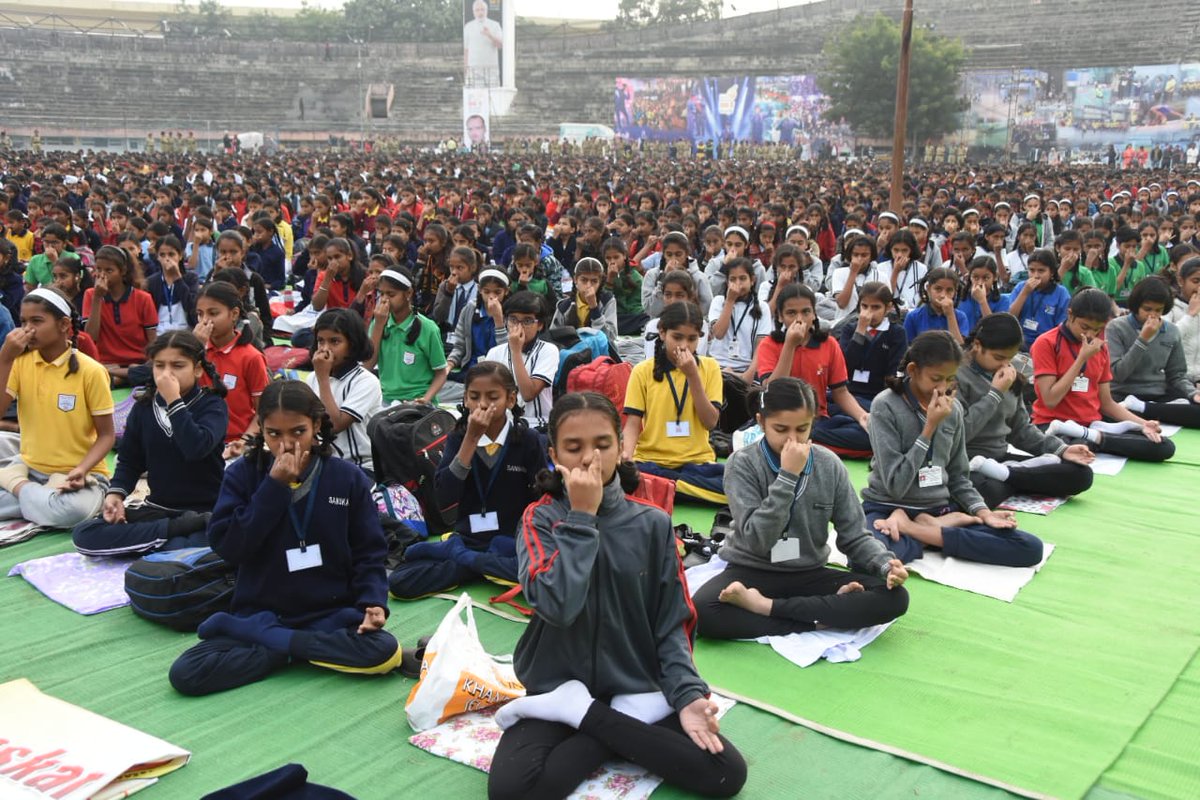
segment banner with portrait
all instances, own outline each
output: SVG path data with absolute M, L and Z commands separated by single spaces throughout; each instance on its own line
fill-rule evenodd
M 463 146 L 472 150 L 486 147 L 490 141 L 490 91 L 486 88 L 468 88 L 463 89 Z
M 505 56 L 505 38 L 503 26 L 503 0 L 463 0 L 464 83 L 467 87 L 492 88 L 501 86 L 503 79 L 503 60 Z

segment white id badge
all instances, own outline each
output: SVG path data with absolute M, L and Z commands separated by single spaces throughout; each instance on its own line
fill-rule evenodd
M 472 533 L 484 533 L 498 531 L 499 527 L 498 520 L 498 512 L 493 511 L 489 512 L 469 515 L 470 528 Z
M 790 537 L 785 539 L 781 539 L 771 548 L 771 559 L 772 563 L 777 563 L 799 559 L 800 555 L 800 543 L 798 538 Z
M 666 422 L 666 435 L 670 438 L 678 438 L 690 436 L 690 421 L 680 421 L 676 422 Z
M 853 373 L 853 383 L 870 383 L 870 372 L 867 370 L 855 370 Z
M 415 353 L 411 352 L 404 352 L 402 359 L 404 364 L 410 366 L 415 363 Z
M 1032 318 L 1024 320 L 1023 325 L 1025 329 L 1032 330 L 1036 330 L 1038 327 L 1038 323 L 1035 318 Z
M 1088 392 L 1090 384 L 1088 376 L 1080 375 L 1074 379 L 1072 386 L 1072 392 Z
M 925 488 L 942 485 L 944 480 L 942 467 L 934 465 L 920 468 L 918 475 L 918 483 L 920 488 Z
M 303 551 L 297 547 L 286 551 L 287 560 L 289 572 L 296 572 L 321 566 L 322 562 L 319 544 L 309 544 Z

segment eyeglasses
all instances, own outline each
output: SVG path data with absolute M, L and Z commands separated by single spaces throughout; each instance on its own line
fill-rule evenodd
M 535 318 L 516 317 L 510 316 L 505 319 L 508 324 L 513 325 L 528 327 L 538 324 L 539 320 Z

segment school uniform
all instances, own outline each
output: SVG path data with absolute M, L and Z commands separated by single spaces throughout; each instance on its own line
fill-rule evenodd
M 602 332 L 607 336 L 609 342 L 614 344 L 617 340 L 617 315 L 615 298 L 609 290 L 601 289 L 597 294 L 597 306 L 592 308 L 574 295 L 562 299 L 558 304 L 551 324 L 552 328 L 564 327 L 577 328 L 589 327 Z
M 962 321 L 960 319 L 960 330 L 964 337 L 974 330 L 984 316 L 981 305 L 972 296 L 968 295 L 959 301 L 957 308 L 965 318 L 966 327 L 961 327 Z M 986 300 L 991 313 L 1007 313 L 1011 304 L 1010 297 L 995 290 Z
M 831 336 L 815 337 L 810 335 L 808 342 L 796 349 L 787 376 L 805 380 L 814 390 L 818 405 L 818 412 L 814 421 L 812 435 L 813 441 L 841 450 L 856 453 L 870 453 L 870 437 L 857 421 L 840 411 L 831 415 L 828 402 L 831 390 L 847 386 L 849 381 L 845 358 L 837 341 Z M 769 336 L 761 342 L 758 352 L 758 379 L 764 383 L 776 369 L 784 344 Z
M 478 283 L 474 279 L 456 287 L 452 287 L 448 281 L 442 282 L 436 293 L 430 317 L 445 330 L 454 329 L 462 313 L 469 305 L 473 307 L 477 305 L 478 293 Z
M 347 280 L 343 277 L 331 278 L 331 273 L 325 269 L 319 273 L 314 270 L 306 271 L 305 284 L 313 287 L 312 294 L 316 293 L 322 285 L 328 284 L 328 289 L 325 296 L 325 305 L 322 311 L 339 308 L 350 308 L 354 302 L 357 295 L 357 289 Z M 311 294 L 308 299 L 311 304 Z M 309 275 L 313 275 L 310 281 Z
M 756 346 L 760 339 L 770 333 L 773 326 L 771 313 L 767 304 L 756 298 L 752 301 L 757 307 L 759 317 L 755 318 L 750 301 L 736 300 L 725 336 L 718 338 L 710 333 L 707 343 L 707 355 L 715 359 L 722 368 L 730 368 L 740 373 L 748 369 L 753 359 Z M 713 328 L 723 313 L 726 297 L 722 295 L 714 298 L 708 314 L 709 332 Z
M 1087 361 L 1072 387 L 1053 409 L 1046 405 L 1039 391 L 1033 406 L 1033 420 L 1036 425 L 1047 426 L 1055 420 L 1074 421 L 1086 427 L 1102 419 L 1099 394 L 1100 384 L 1113 382 L 1109 349 L 1105 347 Z M 1042 375 L 1057 378 L 1067 372 L 1077 358 L 1082 345 L 1064 324 L 1038 338 L 1030 352 L 1033 363 L 1035 381 Z M 1163 461 L 1174 455 L 1175 448 L 1173 442 L 1167 438 L 1156 444 L 1140 434 L 1104 434 L 1100 444 L 1071 439 L 1066 439 L 1070 444 L 1083 443 L 1095 451 L 1148 461 Z
M 855 287 L 851 292 L 849 300 L 845 308 L 838 307 L 836 313 L 836 319 L 839 320 L 858 310 L 858 289 L 868 282 L 875 281 L 890 285 L 891 269 L 891 261 L 883 263 L 872 262 L 855 277 Z M 835 267 L 831 272 L 829 296 L 835 300 L 850 279 L 850 266 Z
M 1086 466 L 1062 460 L 1067 443 L 1033 426 L 1017 385 L 1002 393 L 990 385 L 994 376 L 972 361 L 960 367 L 957 373 L 958 399 L 964 410 L 964 431 L 968 458 L 980 456 L 1004 463 L 1009 467 L 1009 479 L 1002 481 L 972 471 L 970 479 L 989 507 L 995 507 L 1013 494 L 1032 494 L 1056 497 L 1069 497 L 1084 492 L 1092 486 L 1093 471 Z M 1031 459 L 1008 452 L 1010 444 L 1036 458 Z M 1058 463 L 1047 463 L 1036 456 L 1054 455 Z
M 692 484 L 708 492 L 723 496 L 723 479 L 724 465 L 716 462 L 716 457 L 709 440 L 709 432 L 700 422 L 684 374 L 676 368 L 665 374 L 660 382 L 654 380 L 654 360 L 648 360 L 636 365 L 631 372 L 624 405 L 624 414 L 641 417 L 643 427 L 636 444 L 634 459 L 641 471 Z M 708 399 L 719 410 L 724 405 L 723 383 L 720 367 L 714 359 L 698 355 L 697 361 L 701 382 Z
M 1057 282 L 1048 291 L 1040 289 L 1034 291 L 1029 294 L 1017 317 L 1021 324 L 1025 342 L 1022 349 L 1029 350 L 1038 337 L 1065 323 L 1071 296 L 1067 289 Z M 1010 307 L 1020 294 L 1025 282 L 1019 282 L 1007 296 Z
M 714 787 L 728 787 L 730 796 L 744 783 L 745 763 L 735 747 L 721 736 L 725 751 L 715 755 L 696 747 L 681 731 L 676 712 L 709 693 L 691 658 L 691 634 L 696 614 L 685 592 L 670 518 L 658 508 L 626 498 L 618 480 L 606 484 L 597 515 L 571 510 L 568 500 L 547 495 L 526 511 L 517 545 L 520 585 L 534 613 L 514 652 L 514 672 L 531 696 L 550 692 L 570 680 L 580 680 L 599 701 L 592 704 L 577 731 L 561 724 L 526 718 L 506 729 L 498 744 L 488 782 L 491 797 L 531 797 L 536 784 L 560 787 L 567 794 L 611 756 L 611 745 L 636 741 L 646 743 L 635 756 L 639 765 L 692 793 L 711 793 Z M 614 710 L 605 702 L 611 697 L 658 692 L 665 716 L 649 726 Z M 557 747 L 570 740 L 570 748 Z
M 128 365 L 141 364 L 146 361 L 145 349 L 147 345 L 146 328 L 157 328 L 159 320 L 154 300 L 148 292 L 127 286 L 121 297 L 115 300 L 106 294 L 102 301 L 100 332 L 96 342 L 104 364 Z M 90 288 L 84 291 L 83 307 L 88 315 L 92 312 L 95 289 Z M 83 321 L 85 326 L 89 320 L 86 316 Z
M 1200 383 L 1200 315 L 1192 315 L 1188 313 L 1188 303 L 1177 297 L 1169 315 L 1169 321 L 1173 322 L 1178 328 L 1187 367 L 1187 378 L 1194 383 Z
M 651 317 L 659 317 L 664 307 L 662 292 L 662 281 L 666 274 L 660 267 L 648 268 L 642 277 L 641 290 L 641 299 L 644 312 Z M 698 298 L 698 305 L 703 313 L 707 314 L 714 298 L 714 291 L 709 275 L 702 271 L 694 259 L 689 259 L 686 270 L 695 285 Z
M 120 443 L 116 469 L 108 492 L 127 497 L 133 492 L 142 473 L 147 475 L 151 492 L 142 506 L 126 509 L 126 523 L 113 525 L 98 517 L 81 523 L 73 529 L 73 543 L 78 551 L 91 557 L 147 553 L 155 550 L 207 546 L 208 540 L 204 530 L 193 536 L 173 536 L 169 521 L 188 512 L 210 512 L 219 494 L 225 466 L 222 455 L 228 412 L 225 400 L 198 386 L 169 405 L 158 396 L 135 403 L 129 415 L 124 435 Z
M 23 277 L 12 264 L 7 269 L 0 272 L 0 304 L 6 308 L 14 321 L 20 319 L 20 307 L 25 293 Z
M 849 379 L 847 385 L 850 391 L 864 408 L 869 410 L 871 401 L 884 387 L 884 379 L 897 373 L 907 347 L 907 337 L 903 327 L 889 316 L 884 319 L 877 328 L 870 329 L 864 334 L 858 333 L 856 324 L 847 323 L 840 328 L 839 341 L 843 354 Z
M 246 432 L 255 416 L 254 399 L 259 397 L 269 383 L 270 379 L 263 354 L 250 344 L 239 344 L 240 334 L 235 331 L 235 338 L 223 347 L 216 347 L 210 339 L 206 346 L 206 357 L 213 365 L 227 391 L 225 398 L 229 411 L 225 441 L 229 442 L 238 438 Z M 204 375 L 201 385 L 207 385 L 208 377 Z
M 458 365 L 451 378 L 461 383 L 464 373 L 476 364 L 478 360 L 498 345 L 507 345 L 508 337 L 507 326 L 497 328 L 493 319 L 486 311 L 478 308 L 475 300 L 470 300 L 461 310 L 448 340 L 450 351 L 447 359 Z
M 373 473 L 371 443 L 366 431 L 368 422 L 383 406 L 380 381 L 374 374 L 358 363 L 353 363 L 336 375 L 331 374 L 329 380 L 331 392 L 341 411 L 352 417 L 353 421 L 346 429 L 337 434 L 333 442 L 336 452 L 344 459 L 357 465 L 369 474 Z M 306 379 L 307 385 L 320 397 L 319 383 L 315 373 L 310 373 Z
M 1161 328 L 1148 343 L 1139 336 L 1142 328 L 1134 313 L 1111 321 L 1105 332 L 1113 376 L 1112 393 L 1119 400 L 1131 395 L 1147 403 L 1140 417 L 1190 427 L 1200 427 L 1200 406 L 1191 400 L 1198 392 L 1195 382 L 1189 379 L 1186 359 L 1178 326 L 1164 319 Z
M 645 359 L 650 361 L 654 359 L 656 345 L 659 339 L 659 334 L 658 330 L 659 318 L 655 317 L 647 322 L 644 334 L 645 348 Z M 698 352 L 706 355 L 706 346 L 709 336 L 709 326 L 706 320 L 702 324 L 700 334 L 700 345 Z
M 532 380 L 545 382 L 544 387 L 534 399 L 523 401 L 523 416 L 530 427 L 541 430 L 546 427 L 553 403 L 553 381 L 559 367 L 559 348 L 552 343 L 538 339 L 525 345 L 522 355 L 522 360 Z M 506 342 L 494 346 L 479 360 L 484 361 L 494 361 L 504 364 L 513 372 L 512 350 Z
M 21 425 L 20 458 L 29 469 L 30 482 L 25 484 L 19 496 L 0 489 L 0 519 L 22 519 L 55 528 L 71 527 L 98 512 L 108 485 L 110 472 L 104 458 L 90 470 L 88 485 L 76 492 L 59 492 L 45 486 L 51 475 L 68 473 L 81 463 L 97 438 L 93 416 L 112 415 L 114 406 L 108 372 L 101 364 L 81 353 L 74 353 L 79 369 L 72 374 L 67 374 L 72 353 L 70 349 L 49 363 L 34 349 L 15 358 L 8 380 L 7 391 L 15 400 Z
M 36 238 L 32 231 L 27 230 L 22 234 L 18 234 L 11 229 L 6 232 L 5 236 L 17 249 L 17 259 L 22 262 L 29 262 L 34 257 L 34 250 Z
M 927 304 L 923 304 L 907 312 L 904 318 L 904 330 L 909 341 L 913 340 L 922 333 L 928 331 L 949 331 L 948 317 L 935 311 Z M 967 320 L 965 314 L 955 307 L 954 314 L 961 334 L 965 335 L 967 327 Z
M 885 545 L 866 532 L 865 519 L 846 468 L 835 454 L 818 445 L 811 448 L 809 461 L 798 475 L 784 469 L 763 438 L 757 444 L 736 451 L 727 462 L 726 481 L 735 528 L 722 545 L 721 558 L 730 565 L 695 593 L 700 635 L 713 638 L 747 639 L 815 630 L 817 624 L 840 629 L 855 629 L 890 622 L 907 611 L 908 594 L 901 586 L 888 591 L 886 581 L 892 556 Z M 736 580 L 774 599 L 770 616 L 752 613 L 719 600 L 721 591 Z M 829 526 L 837 531 L 837 548 L 850 559 L 851 571 L 829 569 Z M 838 589 L 855 580 L 867 591 L 837 596 Z
M 206 283 L 214 270 L 215 264 L 215 246 L 212 242 L 200 245 L 197 253 L 196 266 L 193 272 L 200 284 Z M 185 260 L 189 260 L 195 250 L 194 243 L 189 241 L 185 247 Z
M 368 607 L 387 609 L 387 588 L 384 564 L 387 548 L 369 478 L 359 468 L 339 458 L 315 458 L 294 489 L 269 476 L 269 468 L 244 457 L 235 462 L 226 472 L 208 530 L 212 548 L 237 569 L 230 612 L 212 615 L 197 631 L 202 641 L 181 655 L 170 669 L 170 683 L 183 694 L 203 695 L 258 681 L 296 659 L 334 670 L 359 673 L 383 673 L 395 668 L 400 659 L 400 648 L 394 637 L 384 630 L 356 633 Z
M 925 546 L 903 533 L 898 542 L 873 529 L 875 521 L 887 518 L 897 507 L 905 510 L 911 518 L 922 512 L 937 516 L 955 509 L 974 514 L 988 507 L 971 482 L 966 449 L 962 407 L 954 400 L 950 415 L 943 420 L 929 440 L 921 434 L 926 418 L 906 382 L 902 393 L 887 389 L 874 400 L 869 430 L 873 453 L 867 486 L 861 492 L 868 529 L 904 563 L 920 558 Z M 1042 560 L 1042 541 L 1020 529 L 994 529 L 982 524 L 966 526 L 942 528 L 942 552 L 948 556 L 1004 566 L 1034 566 Z
M 910 312 L 921 304 L 920 289 L 928 270 L 927 266 L 919 261 L 910 261 L 903 271 L 896 278 L 896 284 L 893 295 L 900 307 Z M 879 267 L 886 270 L 890 281 L 894 268 L 893 262 L 889 260 L 880 263 Z
M 533 485 L 534 477 L 548 465 L 545 441 L 540 433 L 508 421 L 494 440 L 482 436 L 469 467 L 464 467 L 457 458 L 466 432 L 461 427 L 450 434 L 435 476 L 435 493 L 442 512 L 456 515 L 454 535 L 443 541 L 411 544 L 405 553 L 405 562 L 394 570 L 389 579 L 390 592 L 401 599 L 414 599 L 444 591 L 461 583 L 485 577 L 509 584 L 517 582 L 516 536 L 524 510 L 540 496 Z
M 447 363 L 438 327 L 432 320 L 412 311 L 403 322 L 397 323 L 391 313 L 387 318 L 380 343 L 377 364 L 385 404 L 421 398 L 429 388 L 437 371 L 446 367 Z M 419 332 L 414 343 L 408 344 L 407 339 L 412 325 L 419 325 Z M 370 330 L 372 334 L 378 321 L 373 319 Z
M 265 245 L 252 244 L 248 249 L 248 253 L 257 256 L 258 264 L 254 271 L 259 273 L 266 285 L 271 289 L 279 291 L 284 288 L 286 275 L 285 256 L 284 249 L 273 241 Z
M 188 272 L 172 284 L 167 283 L 162 272 L 148 278 L 146 290 L 153 300 L 158 316 L 157 333 L 161 334 L 173 330 L 185 328 L 192 329 L 197 324 L 196 307 L 198 284 L 196 274 Z

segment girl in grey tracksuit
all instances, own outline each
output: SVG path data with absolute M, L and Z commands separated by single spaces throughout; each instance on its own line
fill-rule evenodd
M 736 451 L 727 464 L 725 482 L 735 527 L 720 551 L 729 566 L 702 586 L 695 595 L 700 635 L 716 638 L 747 639 L 827 628 L 856 629 L 891 621 L 906 612 L 909 598 L 902 585 L 906 571 L 882 543 L 866 532 L 863 512 L 844 465 L 834 453 L 807 440 L 818 404 L 812 387 L 797 378 L 774 380 L 758 398 L 761 407 L 756 419 L 766 434 L 757 444 Z M 828 568 L 828 531 L 831 521 L 837 532 L 837 547 L 848 556 L 852 572 Z
M 547 426 L 556 470 L 542 475 L 539 482 L 548 494 L 527 509 L 517 543 L 519 582 L 534 614 L 514 653 L 515 672 L 529 694 L 503 707 L 495 719 L 504 730 L 489 775 L 489 798 L 564 798 L 607 759 L 615 756 L 634 762 L 687 792 L 722 798 L 736 794 L 744 783 L 747 767 L 736 749 L 720 735 L 708 689 L 692 662 L 690 635 L 696 617 L 686 592 L 669 516 L 659 508 L 627 497 L 639 480 L 630 463 L 618 466 L 620 422 L 615 406 L 601 394 L 567 394 L 556 403 Z

